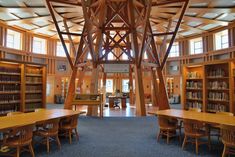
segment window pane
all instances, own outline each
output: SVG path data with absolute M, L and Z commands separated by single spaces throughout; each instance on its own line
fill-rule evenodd
M 57 42 L 57 48 L 56 55 L 60 57 L 66 57 L 66 55 L 63 47 L 61 42 Z M 65 43 L 68 51 L 70 54 L 70 52 L 69 49 L 70 51 L 69 47 L 69 43 Z
M 226 30 L 219 32 L 215 34 L 215 49 L 217 50 L 225 48 L 228 48 L 229 46 L 228 31 L 229 30 Z
M 6 46 L 10 48 L 19 49 L 21 50 L 21 33 L 8 29 L 7 32 Z
M 46 54 L 46 40 L 41 38 L 33 37 L 33 52 L 35 53 L 42 54 Z
M 169 57 L 178 57 L 179 55 L 179 43 L 178 42 L 174 42 L 171 48 L 169 55 Z M 170 44 L 167 44 L 167 49 L 169 45 Z
M 190 42 L 190 54 L 198 54 L 203 53 L 203 47 L 202 38 L 200 37 L 201 38 L 191 39 Z
M 113 80 L 111 79 L 107 79 L 106 82 L 106 92 L 113 93 Z
M 123 79 L 122 82 L 122 92 L 129 92 L 129 80 L 127 79 Z

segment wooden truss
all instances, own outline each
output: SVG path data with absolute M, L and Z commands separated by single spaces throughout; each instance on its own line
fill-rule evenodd
M 65 108 L 72 109 L 71 103 L 74 96 L 74 89 L 75 79 L 77 76 L 78 66 L 85 64 L 87 54 L 90 53 L 92 57 L 93 73 L 93 77 L 91 85 L 91 92 L 94 93 L 98 92 L 97 86 L 98 82 L 98 75 L 99 65 L 110 63 L 114 63 L 118 64 L 127 63 L 134 69 L 136 88 L 136 107 L 137 115 L 142 116 L 146 115 L 144 99 L 144 93 L 142 75 L 142 66 L 147 64 L 143 62 L 144 53 L 147 53 L 148 59 L 148 63 L 152 68 L 152 76 L 156 79 L 156 72 L 159 79 L 160 84 L 154 84 L 154 92 L 159 109 L 164 109 L 169 108 L 169 104 L 162 72 L 171 48 L 178 31 L 185 12 L 188 6 L 188 0 L 160 0 L 156 2 L 152 2 L 152 0 L 90 0 L 88 1 L 82 0 L 78 2 L 74 0 L 47 0 L 47 5 L 50 12 L 60 39 L 65 50 L 66 55 L 73 71 L 70 79 L 69 92 L 65 104 Z M 156 29 L 151 27 L 150 14 L 153 5 L 156 6 L 172 5 L 170 4 L 178 4 L 181 8 L 176 14 L 168 19 L 164 19 L 165 23 L 167 23 L 166 29 Z M 83 25 L 82 35 L 74 31 L 72 32 L 67 23 L 72 21 L 57 12 L 55 8 L 59 3 L 64 5 L 82 7 L 84 20 L 83 20 L 78 23 Z M 70 42 L 73 49 L 74 57 L 70 56 L 65 44 L 65 36 Z M 78 45 L 73 40 L 73 36 L 80 36 L 80 41 Z M 63 31 L 57 22 L 62 19 L 64 25 L 63 26 Z M 156 46 L 156 42 L 160 39 L 161 41 L 160 49 Z M 114 56 L 114 60 L 110 61 L 107 56 L 111 54 Z M 91 108 L 89 112 L 92 115 L 98 114 Z M 128 60 L 123 60 L 121 59 L 123 55 L 127 56 Z M 165 52 L 166 41 L 169 41 L 169 45 Z M 159 53 L 164 54 L 162 61 L 160 59 Z M 157 24 L 156 20 L 154 24 Z M 115 51 L 118 49 L 118 53 Z M 156 80 L 152 81 L 156 83 Z

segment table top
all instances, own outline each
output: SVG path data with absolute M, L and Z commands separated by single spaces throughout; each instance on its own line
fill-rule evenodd
M 61 118 L 68 116 L 81 114 L 81 112 L 80 111 L 76 111 L 63 109 L 48 109 L 37 112 L 34 112 L 26 113 L 10 116 L 6 116 L 0 117 L 0 131 L 3 130 L 15 127 L 29 124 L 33 124 L 42 122 L 50 119 Z
M 212 124 L 227 125 L 231 126 L 235 126 L 235 116 L 231 116 L 219 114 L 211 113 L 200 112 L 190 111 L 175 109 L 169 109 L 167 110 L 160 110 L 155 113 L 157 115 L 161 115 L 173 117 L 181 119 L 188 119 L 201 121 L 205 123 Z

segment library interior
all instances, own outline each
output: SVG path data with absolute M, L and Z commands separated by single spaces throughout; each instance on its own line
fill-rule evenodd
M 143 157 L 198 157 L 220 157 L 235 156 L 235 0 L 36 0 L 0 0 L 0 157 L 10 156 L 23 157 Z

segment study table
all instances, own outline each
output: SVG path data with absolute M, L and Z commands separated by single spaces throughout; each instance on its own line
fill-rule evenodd
M 151 112 L 151 114 L 166 116 L 167 116 L 179 119 L 188 119 L 200 121 L 208 124 L 225 125 L 231 126 L 235 126 L 235 116 L 231 116 L 219 114 L 210 113 L 202 112 L 189 111 L 176 109 L 168 109 L 166 110 L 160 110 L 155 112 Z
M 82 113 L 83 112 L 70 110 L 60 109 L 47 109 L 37 112 L 24 113 L 16 115 L 10 116 L 6 116 L 0 117 L 0 132 L 5 130 L 19 126 L 30 124 L 35 124 L 40 123 L 44 121 L 57 118 L 61 118 L 74 115 L 78 115 Z

